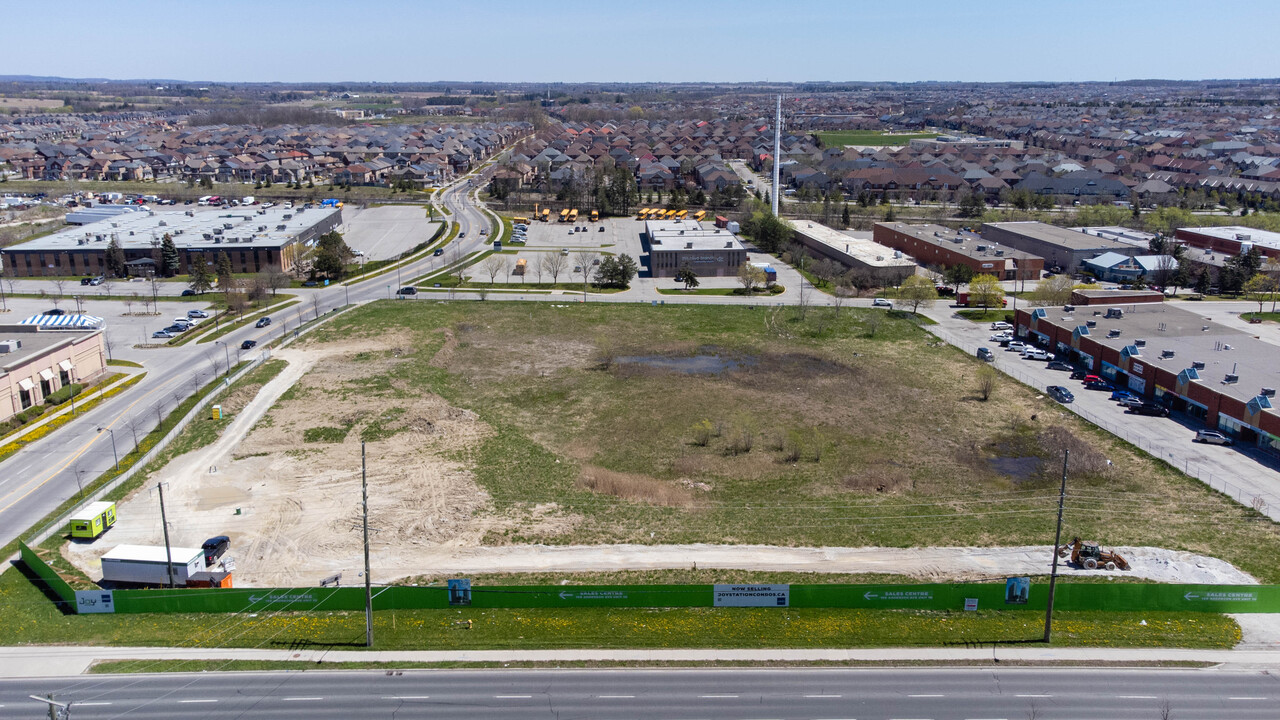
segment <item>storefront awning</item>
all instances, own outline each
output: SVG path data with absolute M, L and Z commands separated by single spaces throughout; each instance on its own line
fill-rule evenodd
M 34 390 L 34 383 L 29 378 L 25 378 L 20 380 L 18 384 L 21 389 L 28 392 Z
M 47 381 L 52 381 L 53 377 L 53 372 L 48 369 L 43 369 L 38 373 L 42 380 Z
M 59 363 L 59 368 L 63 371 L 69 373 L 72 371 L 73 367 L 72 363 L 68 360 L 64 360 Z

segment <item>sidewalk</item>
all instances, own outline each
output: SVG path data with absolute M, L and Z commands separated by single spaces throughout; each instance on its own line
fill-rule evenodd
M 115 380 L 98 384 L 60 405 L 59 409 L 46 413 L 37 421 L 14 431 L 10 434 L 0 437 L 0 446 L 18 441 L 52 421 L 69 414 L 74 410 L 76 415 L 85 412 L 82 407 L 86 402 L 95 401 L 103 394 L 128 381 L 136 375 L 146 373 L 147 369 L 143 367 L 136 368 L 128 366 L 107 365 L 107 374 L 120 374 Z
M 223 660 L 294 661 L 317 664 L 347 662 L 486 662 L 497 663 L 522 662 L 704 662 L 727 661 L 756 662 L 936 662 L 981 661 L 1145 663 L 1192 662 L 1239 666 L 1280 668 L 1280 650 L 1113 649 L 1109 648 L 1061 648 L 1026 646 L 988 646 L 968 648 L 782 649 L 619 649 L 444 651 L 375 651 L 307 649 L 296 650 L 79 647 L 0 647 L 0 677 L 47 677 L 83 674 L 94 662 L 112 660 L 190 660 L 194 661 Z

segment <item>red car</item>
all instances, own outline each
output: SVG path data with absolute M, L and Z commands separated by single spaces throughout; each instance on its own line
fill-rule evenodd
M 1098 376 L 1090 374 L 1085 376 L 1083 380 L 1084 384 L 1088 384 L 1092 382 L 1103 382 L 1103 379 Z

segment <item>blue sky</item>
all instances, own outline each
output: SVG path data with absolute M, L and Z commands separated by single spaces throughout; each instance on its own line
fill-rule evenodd
M 554 82 L 887 80 L 892 81 L 1057 81 L 1147 78 L 1190 79 L 1280 76 L 1280 53 L 1269 51 L 1265 32 L 1280 27 L 1280 3 L 1273 0 L 1160 1 L 918 0 L 913 2 L 700 0 L 597 1 L 561 0 L 345 0 L 203 0 L 6 2 L 0 74 L 225 81 L 426 81 L 437 80 Z

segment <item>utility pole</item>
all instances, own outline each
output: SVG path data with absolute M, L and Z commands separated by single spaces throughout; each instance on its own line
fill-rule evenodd
M 1052 617 L 1055 593 L 1058 562 L 1058 549 L 1060 545 L 1069 455 L 1069 450 L 1064 450 L 1064 458 L 1059 500 L 1055 540 L 1052 552 L 1052 565 L 1046 614 L 1044 635 L 1043 640 L 1046 644 L 1050 642 L 1052 626 Z
M 48 716 L 50 720 L 69 720 L 71 703 L 64 703 L 54 700 L 54 695 L 51 693 L 45 696 L 29 695 L 29 698 L 44 703 L 48 706 Z
M 778 94 L 777 99 L 775 122 L 775 136 L 773 162 L 772 186 L 773 190 L 772 201 L 772 211 L 774 216 L 777 217 L 779 213 L 779 175 L 781 124 L 782 120 L 781 109 L 782 94 Z
M 362 500 L 363 522 L 364 552 L 365 601 L 366 609 L 366 647 L 373 647 L 373 624 L 370 567 L 370 554 L 368 516 L 368 500 L 365 443 L 362 442 L 361 452 L 362 466 Z
M 166 566 L 168 574 L 168 588 L 174 588 L 174 582 L 170 542 L 164 502 L 163 489 L 163 482 L 156 485 L 159 495 L 160 507 L 162 519 L 162 525 L 165 544 L 166 558 Z

